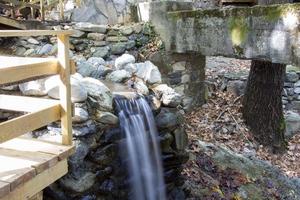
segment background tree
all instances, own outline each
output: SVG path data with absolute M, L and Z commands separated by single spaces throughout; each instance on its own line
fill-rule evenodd
M 283 88 L 286 65 L 282 64 L 273 63 L 265 61 L 252 60 L 248 81 L 244 98 L 243 99 L 243 108 L 242 110 L 245 121 L 259 143 L 272 147 L 275 153 L 281 152 L 286 149 L 286 142 L 284 137 L 285 127 L 285 122 L 283 112 L 281 95 Z M 258 4 L 264 5 L 268 4 L 285 3 L 290 3 L 290 0 L 258 0 Z

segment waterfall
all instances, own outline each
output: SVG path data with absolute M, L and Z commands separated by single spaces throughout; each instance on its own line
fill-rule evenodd
M 133 200 L 166 200 L 165 183 L 164 185 L 163 171 L 160 148 L 158 138 L 158 133 L 153 114 L 146 100 L 142 96 L 134 99 L 118 98 L 115 99 L 116 109 L 118 112 L 121 130 L 126 134 L 126 148 L 128 156 L 128 162 L 129 178 L 131 185 L 131 189 L 133 193 Z

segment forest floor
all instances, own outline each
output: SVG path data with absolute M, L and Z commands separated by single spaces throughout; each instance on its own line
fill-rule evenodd
M 206 104 L 190 113 L 186 117 L 186 129 L 190 140 L 189 148 L 190 156 L 196 157 L 199 152 L 197 147 L 198 141 L 208 142 L 218 146 L 224 146 L 234 152 L 249 156 L 253 156 L 259 159 L 264 160 L 273 165 L 278 167 L 286 176 L 296 178 L 294 177 L 300 178 L 300 134 L 297 134 L 288 141 L 288 149 L 284 154 L 276 155 L 268 148 L 258 144 L 254 139 L 243 121 L 241 111 L 241 104 L 242 96 L 234 96 L 234 94 L 221 90 L 222 80 L 220 74 L 244 71 L 249 71 L 250 63 L 249 61 L 236 60 L 235 59 L 209 58 L 207 64 L 206 75 L 207 79 L 213 82 L 215 86 L 214 90 L 210 92 L 210 96 Z M 202 173 L 201 164 L 195 159 L 191 159 L 186 165 L 183 174 L 187 178 L 187 182 L 194 183 L 199 183 L 199 173 Z M 206 199 L 213 199 L 211 196 Z

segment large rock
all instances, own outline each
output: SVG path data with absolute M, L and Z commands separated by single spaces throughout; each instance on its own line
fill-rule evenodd
M 114 125 L 118 124 L 118 117 L 113 114 L 109 112 L 96 111 L 98 112 L 96 112 L 96 116 L 95 120 L 98 122 L 105 124 Z
M 87 38 L 93 40 L 97 41 L 101 41 L 104 40 L 105 36 L 105 34 L 99 33 L 88 33 Z
M 130 63 L 135 63 L 135 57 L 129 54 L 123 54 L 122 56 L 118 57 L 115 61 L 115 67 L 118 69 L 123 69 L 124 66 Z
M 99 64 L 103 62 L 97 62 L 95 58 L 96 57 L 92 57 L 95 59 L 90 60 L 90 59 L 86 62 L 82 62 L 77 65 L 77 72 L 83 76 L 86 77 L 99 78 L 104 76 L 111 71 L 113 70 L 109 69 L 111 68 L 105 67 L 106 66 Z M 99 59 L 103 59 L 101 58 L 100 58 Z M 102 60 L 98 60 L 100 61 Z
M 83 108 L 75 107 L 74 112 L 74 116 L 72 117 L 72 121 L 75 123 L 80 123 L 84 122 L 88 120 L 89 116 L 88 112 L 84 109 Z
M 19 88 L 23 95 L 30 96 L 42 96 L 47 95 L 47 93 L 45 87 L 45 80 L 47 79 L 40 79 L 38 80 L 30 81 L 25 83 L 19 84 Z
M 291 138 L 294 135 L 300 131 L 300 116 L 299 114 L 292 111 L 288 111 L 285 116 L 286 127 L 286 131 L 285 133 L 287 138 Z
M 122 82 L 131 77 L 130 73 L 125 70 L 117 70 L 115 71 L 114 71 L 110 74 L 108 75 L 107 79 L 113 82 L 121 83 Z
M 138 63 L 137 66 L 137 73 L 136 73 L 138 77 L 142 79 L 149 84 L 161 83 L 162 79 L 161 78 L 161 74 L 158 69 L 152 62 L 148 61 L 147 61 L 143 63 Z
M 74 26 L 75 29 L 87 32 L 106 33 L 107 29 L 107 25 L 98 25 L 86 22 L 80 22 L 78 23 Z
M 100 81 L 96 79 L 92 78 L 83 78 L 82 82 L 81 82 L 87 91 L 89 96 L 88 100 L 92 107 L 99 110 L 108 111 L 112 110 L 112 94 L 108 87 L 107 87 Z
M 200 141 L 197 141 L 193 144 L 197 146 L 197 154 L 193 155 L 193 161 L 197 163 L 203 177 L 205 177 L 205 182 L 201 181 L 201 184 L 197 183 L 186 184 L 185 187 L 195 199 L 215 199 L 215 195 L 220 196 L 216 199 L 232 199 L 233 196 L 239 199 L 286 199 L 293 200 L 300 199 L 300 184 L 299 179 L 291 179 L 284 175 L 277 167 L 273 166 L 266 162 L 258 159 L 252 156 L 250 157 L 239 154 L 219 145 L 216 145 Z M 215 188 L 218 188 L 218 192 L 214 194 Z
M 88 190 L 89 189 L 93 186 L 96 180 L 96 174 L 89 172 L 87 172 L 84 174 L 78 179 L 73 178 L 71 175 L 68 175 L 61 179 L 60 182 L 63 186 L 64 187 L 67 189 L 77 193 L 81 193 Z
M 93 49 L 91 49 L 92 55 L 93 57 L 97 57 L 106 58 L 108 56 L 109 52 L 109 47 L 105 46 L 103 47 L 97 47 Z
M 161 99 L 162 103 L 166 106 L 171 107 L 175 107 L 182 103 L 182 96 L 174 91 L 175 90 L 165 84 L 161 84 L 153 88 L 152 89 L 152 90 L 155 94 L 158 99 Z
M 81 84 L 79 79 L 72 76 L 71 77 L 71 98 L 72 102 L 84 102 L 87 98 L 87 91 Z M 49 78 L 45 81 L 45 86 L 47 94 L 52 98 L 57 99 L 59 99 L 59 86 L 61 82 L 59 75 L 56 75 Z
M 175 130 L 176 127 L 180 124 L 182 124 L 183 120 L 183 119 L 180 113 L 175 110 L 171 110 L 166 108 L 162 108 L 160 112 L 155 118 L 156 123 L 159 130 L 166 130 L 171 131 Z

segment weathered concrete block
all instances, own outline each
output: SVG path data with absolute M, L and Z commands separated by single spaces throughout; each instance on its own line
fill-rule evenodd
M 149 20 L 155 22 L 156 29 L 165 42 L 167 50 L 180 53 L 191 52 L 198 52 L 203 55 L 210 56 L 219 55 L 244 59 L 257 59 L 270 61 L 274 63 L 293 64 L 300 64 L 300 35 L 298 29 L 300 22 L 300 3 L 288 4 L 248 7 L 230 7 L 219 9 L 196 10 L 169 12 L 167 17 L 160 17 L 158 21 L 155 16 L 162 16 L 162 14 L 154 16 Z M 157 10 L 158 13 L 163 10 Z

